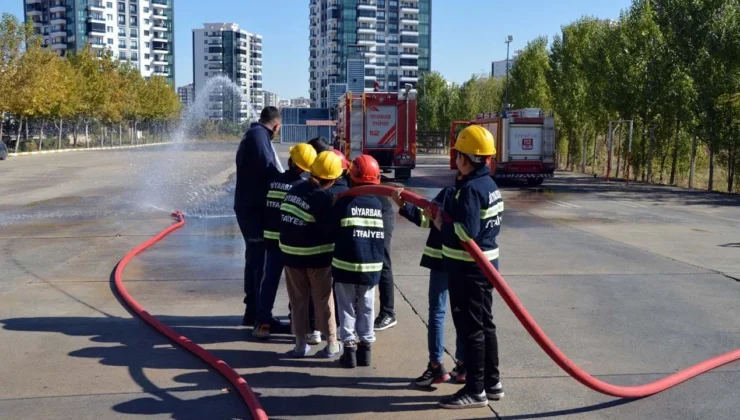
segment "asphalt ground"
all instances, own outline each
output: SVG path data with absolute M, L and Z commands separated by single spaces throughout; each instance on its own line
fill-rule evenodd
M 427 232 L 399 219 L 393 237 L 393 257 L 399 325 L 378 335 L 371 368 L 342 369 L 334 362 L 313 358 L 294 360 L 283 356 L 293 346 L 289 336 L 276 336 L 268 342 L 255 342 L 240 324 L 244 245 L 232 214 L 234 143 L 200 143 L 187 145 L 14 158 L 0 163 L 0 418 L 106 419 L 145 416 L 152 418 L 249 418 L 244 405 L 225 380 L 180 348 L 176 348 L 123 308 L 110 288 L 110 274 L 126 251 L 170 224 L 169 211 L 180 208 L 188 214 L 187 225 L 135 260 L 124 273 L 128 289 L 151 313 L 233 365 L 254 388 L 271 418 L 375 418 L 386 413 L 398 418 L 736 419 L 740 410 L 740 364 L 732 363 L 657 395 L 639 400 L 617 399 L 592 392 L 562 372 L 533 341 L 497 296 L 494 302 L 506 398 L 484 409 L 449 412 L 435 408 L 438 400 L 458 387 L 447 383 L 430 390 L 419 390 L 409 383 L 423 371 L 427 360 L 426 339 L 428 271 L 418 266 Z M 500 238 L 502 274 L 540 325 L 570 358 L 600 379 L 622 385 L 647 383 L 740 345 L 740 197 L 639 184 L 627 186 L 579 175 L 560 173 L 536 190 L 513 184 L 502 186 L 506 207 Z M 429 197 L 454 179 L 443 156 L 423 156 L 406 187 Z M 276 315 L 287 315 L 287 294 L 282 286 L 276 304 Z M 454 327 L 448 318 L 445 337 L 448 353 L 454 354 Z M 283 159 L 287 148 L 278 148 Z

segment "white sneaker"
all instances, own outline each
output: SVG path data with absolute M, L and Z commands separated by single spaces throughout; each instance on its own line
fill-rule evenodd
M 306 336 L 306 343 L 310 345 L 315 345 L 319 344 L 322 340 L 321 337 L 321 333 L 318 331 L 314 331 L 311 333 L 307 333 Z

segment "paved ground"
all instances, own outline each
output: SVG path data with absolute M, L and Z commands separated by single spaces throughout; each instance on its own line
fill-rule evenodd
M 124 274 L 130 291 L 149 310 L 238 369 L 259 394 L 270 418 L 376 418 L 386 412 L 397 418 L 505 418 L 642 419 L 647 418 L 734 419 L 740 411 L 740 364 L 731 364 L 658 395 L 637 401 L 621 400 L 595 394 L 561 372 L 535 344 L 499 299 L 495 303 L 501 350 L 501 368 L 507 396 L 487 409 L 451 413 L 435 409 L 436 400 L 457 388 L 447 383 L 427 392 L 408 385 L 426 364 L 427 271 L 417 266 L 426 232 L 399 221 L 393 240 L 399 326 L 378 334 L 373 367 L 347 371 L 321 359 L 289 360 L 281 355 L 291 348 L 289 337 L 278 337 L 269 343 L 253 342 L 239 324 L 243 243 L 229 211 L 234 144 L 201 145 L 18 158 L 0 163 L 3 176 L 0 191 L 0 418 L 125 418 L 137 415 L 158 418 L 246 418 L 244 407 L 226 382 L 184 351 L 169 344 L 122 308 L 111 291 L 109 277 L 117 261 L 128 249 L 170 224 L 166 211 L 176 207 L 191 213 L 187 226 L 135 261 Z M 506 213 L 501 238 L 503 274 L 542 327 L 572 360 L 601 379 L 620 384 L 642 384 L 740 345 L 740 199 L 734 197 L 660 187 L 611 185 L 586 177 L 562 174 L 536 190 L 505 186 Z M 442 159 L 426 157 L 407 186 L 429 196 L 452 178 Z M 288 299 L 282 288 L 276 305 L 284 315 Z M 446 342 L 453 351 L 453 327 L 448 321 Z

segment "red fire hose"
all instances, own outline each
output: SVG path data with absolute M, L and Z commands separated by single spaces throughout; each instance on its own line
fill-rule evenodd
M 129 251 L 117 265 L 114 275 L 115 286 L 119 294 L 129 307 L 141 318 L 162 334 L 200 358 L 220 373 L 230 382 L 234 385 L 249 408 L 253 418 L 259 420 L 268 420 L 267 415 L 253 391 L 244 379 L 224 361 L 218 358 L 190 340 L 186 337 L 179 334 L 150 314 L 127 292 L 122 280 L 122 273 L 128 263 L 138 254 L 156 243 L 172 232 L 184 226 L 184 215 L 180 212 L 176 212 L 171 215 L 176 218 L 176 223 L 163 230 L 155 236 Z
M 578 381 L 595 391 L 612 396 L 626 398 L 639 398 L 656 394 L 701 374 L 723 365 L 740 359 L 740 349 L 733 350 L 685 369 L 654 382 L 637 386 L 621 386 L 609 384 L 594 377 L 579 367 L 564 354 L 549 338 L 534 320 L 501 275 L 486 258 L 474 241 L 461 243 L 482 269 L 485 275 L 501 296 L 520 322 L 550 358 L 567 373 Z M 350 196 L 368 194 L 390 196 L 396 188 L 389 186 L 379 185 L 356 187 L 342 194 Z M 418 195 L 404 190 L 401 195 L 404 200 L 421 208 L 433 207 L 434 211 L 438 211 L 436 205 Z

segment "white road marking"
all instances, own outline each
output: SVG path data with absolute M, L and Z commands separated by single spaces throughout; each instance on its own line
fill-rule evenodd
M 565 202 L 559 201 L 552 201 L 548 200 L 548 202 L 557 205 L 561 207 L 570 208 L 580 208 L 580 206 L 579 206 Z

